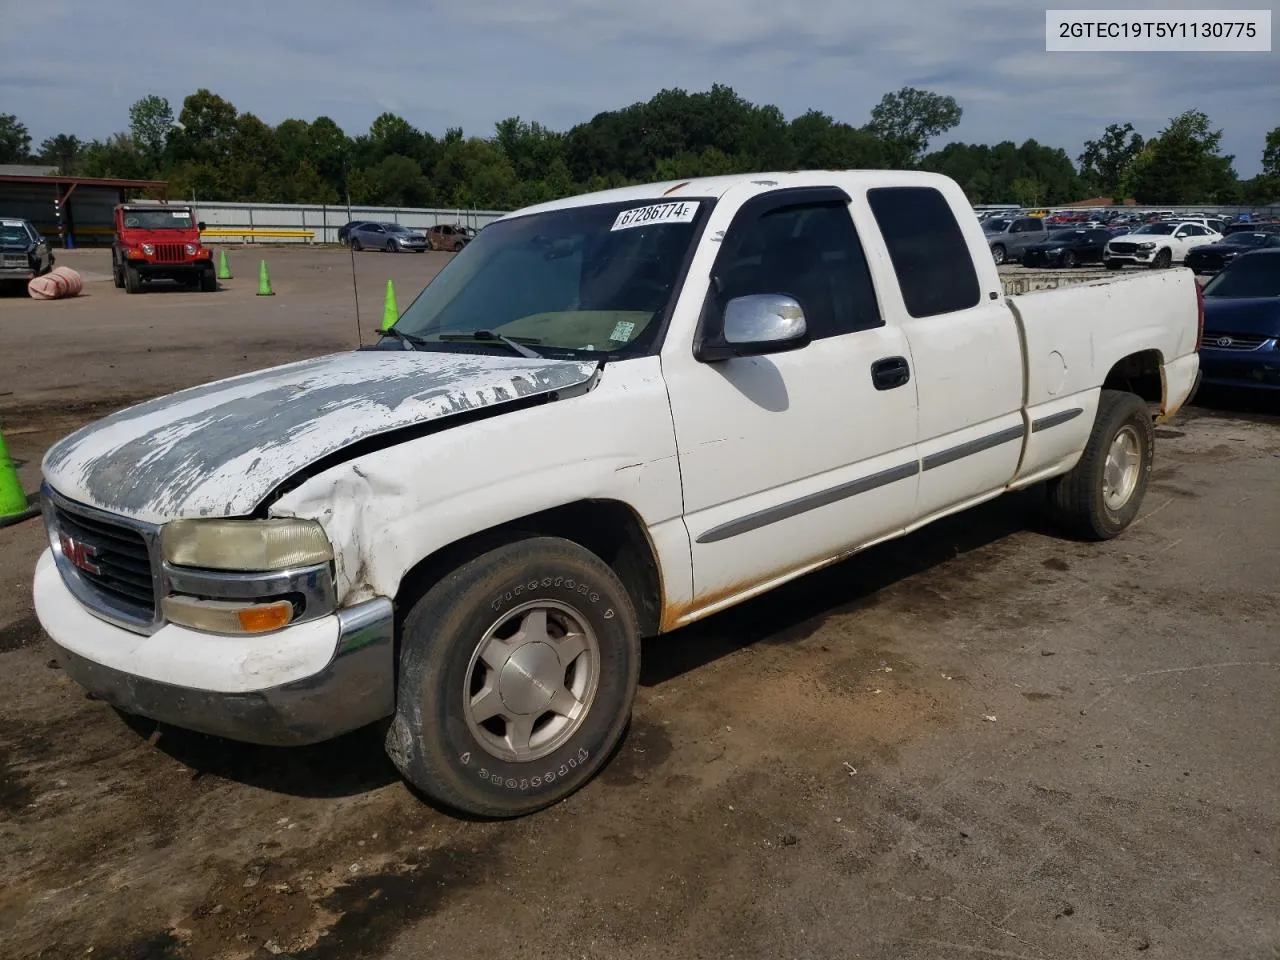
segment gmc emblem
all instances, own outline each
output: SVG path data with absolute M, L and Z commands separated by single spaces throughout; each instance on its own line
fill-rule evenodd
M 92 559 L 97 556 L 97 549 L 89 545 L 73 539 L 64 532 L 59 532 L 59 542 L 63 556 L 76 567 L 89 573 L 97 575 L 101 575 L 101 569 Z

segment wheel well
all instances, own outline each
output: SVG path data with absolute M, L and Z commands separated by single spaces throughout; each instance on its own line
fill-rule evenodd
M 396 608 L 403 610 L 415 599 L 457 567 L 501 545 L 532 536 L 557 536 L 571 541 L 595 554 L 611 567 L 626 588 L 635 608 L 642 636 L 659 633 L 662 604 L 662 587 L 658 564 L 643 523 L 630 507 L 620 502 L 608 500 L 587 500 L 568 504 L 513 520 L 477 533 L 443 547 L 415 564 L 402 578 L 396 597 Z
M 1164 396 L 1164 383 L 1162 357 L 1158 350 L 1146 350 L 1126 356 L 1113 366 L 1102 384 L 1102 388 L 1131 392 L 1149 403 L 1158 404 L 1163 410 Z

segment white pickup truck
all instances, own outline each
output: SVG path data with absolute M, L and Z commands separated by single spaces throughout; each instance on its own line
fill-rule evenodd
M 958 185 L 946 177 L 914 172 L 822 172 L 730 176 L 625 188 L 522 209 L 486 227 L 423 291 L 377 345 L 231 378 L 124 409 L 59 441 L 42 461 L 49 544 L 34 573 L 35 607 L 69 677 L 123 711 L 234 739 L 271 744 L 313 743 L 390 717 L 385 746 L 404 776 L 438 803 L 479 816 L 519 816 L 559 800 L 592 778 L 624 734 L 637 684 L 641 637 L 673 630 L 863 549 L 1011 490 L 1045 483 L 1049 507 L 1076 536 L 1112 538 L 1135 518 L 1152 470 L 1153 423 L 1173 414 L 1194 390 L 1201 312 L 1192 273 L 1173 269 L 1006 298 L 982 230 Z

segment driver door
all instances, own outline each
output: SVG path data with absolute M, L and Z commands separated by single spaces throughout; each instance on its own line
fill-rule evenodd
M 740 295 L 773 294 L 792 296 L 804 311 L 810 342 L 798 349 L 701 363 L 685 343 L 663 354 L 663 370 L 672 407 L 693 565 L 694 611 L 708 612 L 733 598 L 759 592 L 796 573 L 813 568 L 869 542 L 905 528 L 914 516 L 919 473 L 916 455 L 917 404 L 910 349 L 902 329 L 885 323 L 846 193 L 825 187 L 773 191 L 747 200 L 731 222 L 716 258 L 698 336 L 722 322 L 726 303 Z

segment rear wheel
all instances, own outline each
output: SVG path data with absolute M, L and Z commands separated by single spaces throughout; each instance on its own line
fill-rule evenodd
M 1049 481 L 1047 490 L 1050 509 L 1056 521 L 1068 532 L 1086 539 L 1103 540 L 1117 536 L 1135 519 L 1144 497 L 1152 471 L 1154 439 L 1152 420 L 1145 401 L 1131 393 L 1103 389 L 1101 394 L 1095 422 L 1083 454 L 1075 467 L 1066 474 Z
M 123 289 L 125 286 L 125 280 L 123 267 L 118 264 L 113 263 L 113 280 L 115 288 Z
M 632 604 L 620 580 L 601 559 L 576 544 L 559 538 L 537 537 L 498 547 L 452 571 L 413 605 L 404 623 L 396 715 L 387 737 L 387 751 L 403 775 L 434 802 L 472 815 L 505 818 L 531 813 L 563 799 L 588 782 L 612 754 L 627 726 L 638 679 L 640 650 L 639 632 Z
M 124 287 L 127 293 L 132 294 L 140 293 L 141 287 L 141 278 L 137 267 L 126 263 L 123 269 L 124 277 Z

